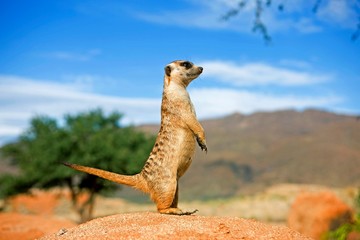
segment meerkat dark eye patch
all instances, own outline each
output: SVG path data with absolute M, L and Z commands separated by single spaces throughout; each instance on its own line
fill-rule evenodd
M 186 69 L 190 69 L 193 65 L 191 62 L 187 61 L 183 62 L 179 65 L 185 67 Z
M 170 66 L 166 66 L 165 69 L 165 74 L 168 76 L 170 76 L 171 72 L 171 67 Z

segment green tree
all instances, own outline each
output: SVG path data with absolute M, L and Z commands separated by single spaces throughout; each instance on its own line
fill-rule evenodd
M 18 193 L 25 192 L 32 188 L 39 188 L 44 189 L 56 186 L 65 186 L 70 189 L 73 207 L 78 213 L 82 222 L 91 219 L 95 200 L 96 194 L 114 189 L 115 184 L 84 173 L 77 172 L 62 165 L 61 162 L 71 162 L 108 170 L 123 174 L 133 174 L 140 171 L 154 143 L 154 138 L 136 130 L 132 127 L 120 127 L 120 121 L 123 116 L 115 111 L 107 116 L 99 109 L 76 115 L 65 115 L 63 124 L 59 124 L 56 120 L 45 116 L 39 116 L 32 119 L 28 130 L 24 132 L 16 143 L 6 145 L 0 150 L 3 157 L 10 158 L 21 170 L 19 176 L 7 175 L 1 177 L 0 196 L 5 198 Z M 88 198 L 85 203 L 79 204 L 79 196 L 84 193 L 88 193 Z

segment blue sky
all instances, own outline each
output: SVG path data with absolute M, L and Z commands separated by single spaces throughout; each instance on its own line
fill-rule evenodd
M 285 9 L 280 13 L 275 6 L 283 1 L 273 1 L 273 6 L 264 10 L 263 17 L 272 38 L 271 44 L 265 44 L 261 36 L 251 31 L 254 18 L 254 0 L 249 0 L 238 16 L 226 21 L 220 21 L 221 17 L 238 2 L 233 0 L 187 0 L 165 1 L 128 0 L 56 1 L 40 0 L 34 1 L 2 0 L 0 6 L 0 144 L 18 135 L 28 127 L 29 119 L 36 115 L 48 115 L 59 119 L 66 113 L 76 113 L 100 107 L 107 112 L 116 110 L 125 114 L 124 123 L 155 123 L 160 121 L 160 106 L 164 66 L 175 59 L 186 59 L 204 67 L 204 73 L 189 86 L 189 91 L 200 119 L 218 117 L 237 112 L 248 114 L 258 111 L 270 111 L 288 109 L 320 108 L 339 113 L 360 115 L 360 39 L 354 42 L 349 39 L 355 31 L 360 12 L 358 0 L 323 0 L 317 13 L 311 11 L 314 0 L 285 1 Z

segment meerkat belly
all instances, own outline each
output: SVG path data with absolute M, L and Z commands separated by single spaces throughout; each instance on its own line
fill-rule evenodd
M 183 127 L 179 127 L 175 128 L 164 125 L 165 126 L 159 134 L 152 152 L 144 166 L 141 174 L 150 182 L 155 181 L 155 179 L 160 179 L 164 180 L 169 179 L 175 176 L 179 177 L 183 175 L 190 165 L 195 151 L 195 139 L 191 130 Z
M 179 129 L 178 133 L 178 146 L 179 146 L 176 151 L 176 155 L 175 153 L 176 159 L 173 160 L 178 162 L 177 172 L 177 176 L 180 177 L 184 174 L 190 165 L 192 161 L 193 156 L 195 152 L 195 139 L 192 132 L 190 130 L 186 129 Z

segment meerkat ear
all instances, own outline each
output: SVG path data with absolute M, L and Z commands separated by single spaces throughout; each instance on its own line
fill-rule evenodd
M 170 77 L 171 72 L 171 68 L 169 65 L 165 67 L 165 74 Z

